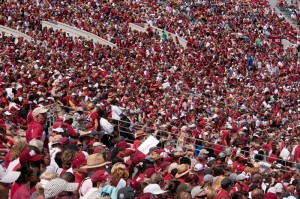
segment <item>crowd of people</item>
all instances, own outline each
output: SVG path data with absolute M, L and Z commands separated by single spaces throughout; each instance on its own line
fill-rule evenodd
M 299 6 L 299 2 L 297 0 L 295 1 L 292 0 L 291 2 L 283 1 L 279 1 L 278 4 L 279 9 L 285 13 L 289 15 L 288 16 L 297 24 L 298 27 L 300 24 L 299 19 L 300 15 Z
M 300 71 L 297 47 L 284 48 L 273 38 L 284 38 L 297 44 L 297 31 L 270 7 L 267 0 L 256 0 L 136 1 L 129 0 L 123 1 L 76 0 L 60 1 L 16 1 L 2 0 L 0 4 L 0 24 L 15 29 L 32 37 L 32 42 L 0 32 L 0 161 L 0 199 L 80 198 L 85 199 L 110 198 L 114 199 L 153 198 L 213 198 L 222 199 L 255 198 L 299 198 L 300 188 L 299 178 L 300 166 L 300 102 L 299 93 Z M 95 34 L 117 45 L 112 48 L 81 38 L 74 38 L 62 31 L 44 28 L 40 25 L 42 20 L 51 21 L 60 21 Z M 128 23 L 147 23 L 146 32 L 132 31 Z M 170 32 L 188 41 L 188 46 L 184 48 L 166 32 Z M 157 144 L 145 148 L 145 142 L 154 139 Z M 162 36 L 150 26 L 155 26 L 166 31 Z

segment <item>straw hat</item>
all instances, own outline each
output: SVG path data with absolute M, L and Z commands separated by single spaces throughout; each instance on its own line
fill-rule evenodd
M 96 153 L 94 154 L 93 154 L 89 156 L 88 156 L 87 160 L 87 164 L 81 168 L 85 169 L 94 168 L 95 168 L 104 166 L 109 164 L 112 162 L 105 162 L 105 161 L 102 154 L 100 153 Z
M 89 136 L 91 133 L 91 131 L 79 131 L 79 135 L 80 133 L 79 138 L 85 136 Z
M 176 173 L 175 178 L 179 178 L 189 173 L 191 170 L 187 164 L 180 164 L 177 168 L 177 175 Z
M 55 144 L 59 143 L 59 142 L 62 137 L 61 135 L 56 135 L 50 138 L 50 140 L 51 144 Z

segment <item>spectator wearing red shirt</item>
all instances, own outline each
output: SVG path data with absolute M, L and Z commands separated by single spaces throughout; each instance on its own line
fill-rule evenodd
M 232 181 L 228 178 L 224 178 L 221 182 L 221 189 L 217 191 L 217 193 L 215 199 L 231 199 L 231 198 L 230 194 L 229 194 L 232 189 L 233 185 Z
M 196 175 L 197 175 L 199 180 L 199 184 L 201 185 L 203 184 L 204 172 L 204 168 L 203 164 L 199 163 L 196 163 L 194 167 L 194 171 Z
M 298 137 L 297 140 L 298 144 L 296 145 L 298 145 L 295 150 L 294 160 L 296 163 L 296 167 L 299 173 L 300 171 L 300 140 Z
M 48 109 L 47 109 L 44 107 L 37 107 L 39 108 L 35 108 L 32 113 L 33 119 L 33 120 L 28 127 L 28 128 L 26 132 L 26 140 L 28 143 L 34 138 L 42 141 L 45 143 L 46 137 L 46 133 L 43 126 L 46 123 L 47 119 L 47 115 Z M 47 146 L 45 144 L 43 145 Z
M 245 190 L 246 186 L 245 187 L 246 183 L 246 182 L 249 177 L 242 173 L 243 174 L 239 174 L 236 178 L 236 182 L 235 185 L 232 190 L 231 192 L 232 194 L 238 191 L 247 191 Z
M 89 111 L 88 116 L 89 120 L 90 118 L 91 123 L 89 127 L 91 129 L 96 131 L 100 131 L 101 130 L 99 122 L 100 119 L 98 114 L 97 111 L 97 110 L 94 103 L 90 103 L 89 105 L 88 103 L 87 110 Z
M 230 146 L 230 142 L 231 140 L 229 130 L 223 130 L 222 133 L 222 144 L 225 146 Z

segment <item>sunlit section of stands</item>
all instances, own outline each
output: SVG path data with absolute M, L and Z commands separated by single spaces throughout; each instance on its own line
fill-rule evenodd
M 24 33 L 18 31 L 14 29 L 4 26 L 0 25 L 0 32 L 2 35 L 3 31 L 6 35 L 7 36 L 12 35 L 16 38 L 22 37 L 25 39 L 23 40 L 32 41 L 33 39 L 33 38 L 29 36 Z
M 291 42 L 286 39 L 282 39 L 283 50 L 284 49 L 285 50 L 289 47 L 297 48 L 298 44 L 291 43 Z
M 104 45 L 112 47 L 110 48 L 116 47 L 116 44 L 114 44 L 98 36 L 86 31 L 80 29 L 63 23 L 52 21 L 42 21 L 42 27 L 52 28 L 54 30 L 61 30 L 64 32 L 68 33 L 69 36 L 74 37 L 80 37 L 84 38 L 88 40 L 93 40 L 94 43 L 98 43 Z

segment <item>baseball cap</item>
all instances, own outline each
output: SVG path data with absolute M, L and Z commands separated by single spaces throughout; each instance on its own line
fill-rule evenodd
M 119 189 L 117 193 L 117 199 L 133 199 L 136 195 L 137 193 L 135 189 L 131 187 L 124 187 L 120 189 Z
M 42 155 L 37 153 L 36 152 L 35 150 L 31 149 L 25 149 L 21 152 L 20 157 L 19 159 L 21 164 L 26 162 L 29 161 L 34 161 L 32 162 L 38 161 L 42 159 Z
M 53 179 L 47 183 L 44 190 L 44 194 L 46 199 L 54 197 L 58 195 L 62 192 L 64 191 L 68 192 L 72 192 L 76 190 L 78 186 L 78 183 L 69 183 L 66 181 L 60 178 L 57 178 Z
M 209 182 L 213 182 L 213 178 L 215 178 L 210 174 L 206 174 L 203 179 L 204 184 L 205 183 Z
M 245 175 L 245 174 L 242 173 L 238 175 L 237 174 L 236 181 L 242 181 L 249 178 L 250 177 Z
M 228 188 L 229 186 L 233 184 L 233 182 L 228 178 L 224 178 L 221 182 L 221 187 L 224 189 Z
M 151 193 L 155 195 L 164 194 L 162 193 L 168 192 L 163 190 L 162 190 L 158 184 L 150 184 L 148 185 L 144 188 L 143 193 Z
M 8 183 L 9 184 L 14 182 L 19 178 L 20 174 L 20 172 L 14 171 L 6 171 L 6 170 L 1 164 L 0 167 L 0 182 L 4 183 Z
M 198 172 L 199 171 L 203 171 L 204 170 L 204 166 L 200 163 L 196 163 L 194 167 L 194 171 Z
M 56 128 L 54 128 L 51 130 L 59 133 L 63 133 L 64 131 L 64 129 L 60 127 Z
M 210 154 L 208 153 L 210 152 L 205 149 L 201 149 L 199 152 L 199 154 Z
M 94 183 L 104 180 L 106 180 L 106 179 L 111 177 L 109 173 L 104 170 L 99 170 L 95 172 L 92 176 L 91 181 Z
M 191 194 L 192 198 L 193 198 L 202 192 L 205 191 L 202 187 L 203 186 L 198 186 L 194 187 L 191 191 Z
M 122 141 L 118 143 L 117 146 L 119 149 L 122 148 L 126 148 L 130 147 L 130 145 L 124 141 Z
M 204 169 L 204 175 L 211 174 L 212 174 L 212 169 L 208 167 Z
M 38 107 L 34 109 L 32 113 L 33 118 L 40 114 L 42 114 L 48 112 L 48 111 L 49 110 L 44 107 Z
M 238 175 L 236 174 L 238 173 L 231 173 L 228 178 L 232 180 L 232 182 L 235 182 Z
M 209 162 L 215 160 L 215 158 L 213 157 L 209 157 L 207 160 L 207 162 Z
M 220 152 L 219 154 L 219 158 L 223 158 L 227 156 L 226 155 L 225 152 Z

